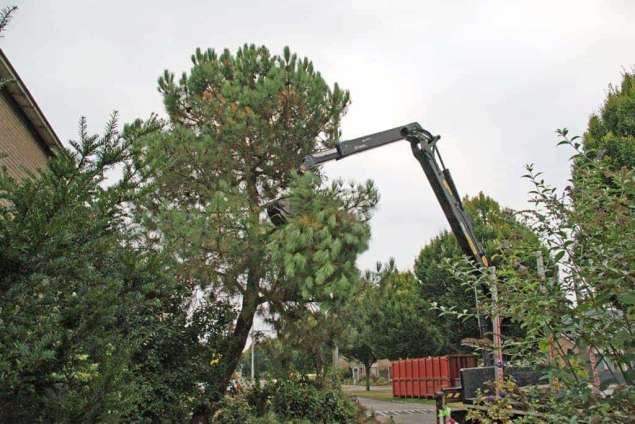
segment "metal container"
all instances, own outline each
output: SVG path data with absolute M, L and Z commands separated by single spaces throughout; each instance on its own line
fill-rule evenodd
M 391 362 L 393 397 L 412 397 L 416 398 L 431 397 L 443 388 L 460 386 L 460 369 L 475 367 L 477 363 L 476 357 L 472 355 L 448 355 L 444 356 L 408 359 Z

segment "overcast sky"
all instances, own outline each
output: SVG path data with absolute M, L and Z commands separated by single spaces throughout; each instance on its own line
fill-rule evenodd
M 635 0 L 526 1 L 272 1 L 103 1 L 1 0 L 2 5 L 18 4 L 19 9 L 0 44 L 62 140 L 75 138 L 79 116 L 87 116 L 91 130 L 100 131 L 112 110 L 119 110 L 123 122 L 164 110 L 155 82 L 165 68 L 179 73 L 190 68 L 190 55 L 196 47 L 233 50 L 245 43 L 263 44 L 278 54 L 286 44 L 301 56 L 308 56 L 329 83 L 337 82 L 351 91 L 353 101 L 342 127 L 344 138 L 353 138 L 417 120 L 432 132 L 443 135 L 439 146 L 461 194 L 474 195 L 481 190 L 509 208 L 525 208 L 529 185 L 521 179 L 524 164 L 532 162 L 545 173 L 546 179 L 562 187 L 567 180 L 569 150 L 556 147 L 555 128 L 567 127 L 575 134 L 583 132 L 589 115 L 600 107 L 609 83 L 619 83 L 621 73 L 635 64 Z M 401 269 L 411 268 L 418 251 L 432 236 L 449 227 L 426 179 L 405 142 L 327 165 L 328 176 L 359 180 L 374 179 L 383 198 L 372 222 L 373 236 L 369 250 L 358 260 L 362 269 L 393 256 Z

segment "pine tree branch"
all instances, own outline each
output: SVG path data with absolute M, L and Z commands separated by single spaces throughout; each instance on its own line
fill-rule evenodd
M 2 33 L 5 29 L 13 17 L 13 14 L 17 11 L 18 7 L 16 6 L 11 6 L 3 8 L 0 12 L 0 33 Z M 1 38 L 3 36 L 1 35 L 0 35 Z

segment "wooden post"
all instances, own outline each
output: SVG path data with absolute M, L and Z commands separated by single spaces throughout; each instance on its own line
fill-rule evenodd
M 251 380 L 254 385 L 255 383 L 255 338 L 252 331 L 251 350 Z
M 546 272 L 544 264 L 544 260 L 543 255 L 541 251 L 535 251 L 534 255 L 536 258 L 537 273 L 541 283 L 540 289 L 543 294 L 547 294 L 548 290 L 546 286 Z M 555 356 L 553 335 L 549 334 L 547 337 L 548 349 L 548 358 L 550 363 L 555 360 Z
M 332 354 L 333 366 L 333 372 L 336 373 L 337 373 L 339 358 L 339 349 L 337 344 L 335 344 L 333 350 Z
M 489 267 L 490 271 L 492 302 L 493 343 L 494 353 L 495 378 L 497 387 L 497 396 L 499 395 L 498 388 L 502 385 L 504 377 L 504 369 L 502 349 L 501 321 L 498 309 L 498 297 L 496 271 L 494 267 Z

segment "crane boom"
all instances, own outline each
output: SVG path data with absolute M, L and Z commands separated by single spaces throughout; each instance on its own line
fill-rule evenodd
M 306 171 L 330 161 L 340 160 L 349 156 L 380 147 L 402 140 L 406 140 L 410 142 L 412 153 L 420 164 L 447 219 L 461 249 L 482 271 L 490 266 L 482 246 L 475 234 L 471 218 L 464 208 L 450 172 L 445 166 L 437 147 L 440 136 L 434 136 L 417 122 L 408 124 L 354 139 L 337 142 L 334 148 L 314 153 L 306 156 L 301 166 L 301 170 Z M 286 217 L 290 212 L 288 203 L 283 199 L 279 199 L 268 206 L 267 212 L 272 222 L 276 225 L 283 225 L 286 221 Z M 479 311 L 477 314 L 479 329 L 482 338 L 487 333 L 487 325 L 484 318 Z M 492 358 L 484 351 L 483 356 L 485 365 L 492 365 Z M 476 297 L 477 312 L 479 302 Z M 498 326 L 495 332 L 500 332 Z
M 440 205 L 461 248 L 466 255 L 474 260 L 479 267 L 485 268 L 489 266 L 488 260 L 481 244 L 475 235 L 471 219 L 464 209 L 459 195 L 450 172 L 445 166 L 437 148 L 437 143 L 441 136 L 434 136 L 419 124 L 415 122 L 369 135 L 349 140 L 337 142 L 334 148 L 306 156 L 302 165 L 302 169 L 307 170 L 333 160 L 339 160 L 352 155 L 380 147 L 397 141 L 406 140 L 410 142 L 413 154 L 422 167 Z

